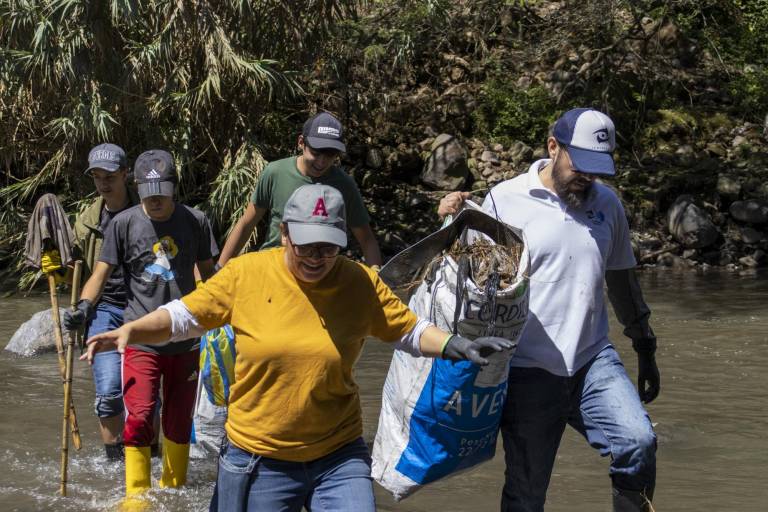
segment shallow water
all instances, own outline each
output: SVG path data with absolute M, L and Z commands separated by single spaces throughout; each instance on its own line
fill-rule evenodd
M 659 436 L 657 511 L 763 511 L 768 500 L 768 485 L 764 483 L 768 453 L 768 315 L 765 304 L 768 293 L 768 275 L 741 277 L 718 274 L 704 277 L 659 272 L 642 275 L 643 288 L 654 313 L 652 323 L 661 343 L 657 357 L 662 375 L 662 394 L 649 408 Z M 60 431 L 62 394 L 55 353 L 22 360 L 2 350 L 0 364 L 0 511 L 77 510 L 113 510 L 123 491 L 123 468 L 105 463 L 92 411 L 92 384 L 87 366 L 81 363 L 76 366 L 74 395 L 84 446 L 80 452 L 70 451 L 69 498 L 58 497 Z M 610 511 L 610 484 L 607 474 L 608 461 L 599 457 L 578 435 L 568 429 L 561 445 L 548 495 L 547 511 Z M 504 467 L 499 446 L 497 458 L 471 472 L 428 487 L 400 503 L 395 503 L 382 488 L 375 488 L 379 510 L 420 511 L 497 511 Z M 371 342 L 357 366 L 357 378 L 362 392 L 366 438 L 372 440 L 377 422 L 381 390 L 391 355 L 387 345 Z M 155 490 L 152 494 L 154 511 L 206 511 L 215 472 L 214 462 L 191 462 L 188 485 L 183 490 Z M 47 297 L 0 299 L 0 343 L 3 347 L 17 327 L 34 312 L 47 307 Z M 614 322 L 611 331 L 632 377 L 636 375 L 634 354 Z M 159 476 L 159 463 L 154 461 L 155 477 Z

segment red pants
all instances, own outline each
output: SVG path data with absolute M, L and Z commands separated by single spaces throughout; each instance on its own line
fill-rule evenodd
M 126 412 L 126 417 L 123 435 L 125 445 L 138 447 L 149 446 L 153 437 L 153 418 L 162 378 L 162 409 L 161 414 L 163 435 L 175 443 L 182 444 L 189 443 L 191 433 L 193 409 L 196 396 L 199 361 L 199 350 L 171 355 L 151 353 L 127 346 L 123 361 L 123 396 Z

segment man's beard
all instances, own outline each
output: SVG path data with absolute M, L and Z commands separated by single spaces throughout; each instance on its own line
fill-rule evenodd
M 574 209 L 580 208 L 588 197 L 592 189 L 592 182 L 588 183 L 582 191 L 573 191 L 569 189 L 569 184 L 572 183 L 565 180 L 561 172 L 556 165 L 553 165 L 552 174 L 552 178 L 555 191 L 559 198 L 568 206 Z

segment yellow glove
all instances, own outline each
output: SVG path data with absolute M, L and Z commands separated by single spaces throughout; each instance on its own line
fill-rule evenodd
M 53 250 L 46 251 L 42 254 L 41 263 L 41 270 L 44 274 L 48 274 L 55 271 L 62 269 L 62 263 L 60 255 L 58 250 L 52 249 Z
M 71 268 L 66 268 L 62 267 L 62 262 L 58 250 L 53 249 L 44 252 L 41 258 L 41 271 L 45 274 L 53 274 L 56 284 L 63 284 L 71 281 Z

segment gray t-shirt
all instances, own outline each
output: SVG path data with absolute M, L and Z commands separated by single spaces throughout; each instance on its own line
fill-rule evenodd
M 100 302 L 104 302 L 112 305 L 124 310 L 126 306 L 126 290 L 122 267 L 119 266 L 114 268 L 104 287 L 103 291 L 100 298 Z M 99 229 L 103 235 L 108 231 L 110 223 L 116 216 L 127 208 L 114 212 L 110 211 L 102 207 L 100 218 L 100 224 Z
M 117 215 L 110 224 L 106 233 L 99 260 L 108 264 L 123 267 L 128 294 L 124 318 L 125 322 L 132 321 L 158 309 L 162 305 L 179 298 L 194 290 L 195 282 L 193 270 L 196 262 L 212 258 L 212 240 L 209 221 L 201 211 L 176 203 L 174 212 L 168 220 L 161 222 L 151 220 L 144 212 L 141 205 L 134 206 Z M 163 345 L 134 345 L 140 349 L 156 353 L 169 354 L 186 352 L 195 348 L 199 340 L 194 339 Z

